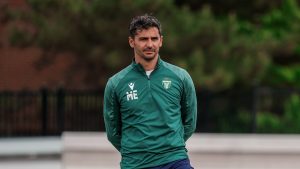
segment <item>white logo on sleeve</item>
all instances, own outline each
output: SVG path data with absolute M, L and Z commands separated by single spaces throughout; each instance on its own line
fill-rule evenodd
M 128 92 L 126 92 L 127 97 L 127 101 L 133 100 L 137 100 L 138 98 L 137 90 L 134 90 L 134 86 L 135 84 L 131 82 L 131 83 L 128 84 L 128 85 L 131 90 Z

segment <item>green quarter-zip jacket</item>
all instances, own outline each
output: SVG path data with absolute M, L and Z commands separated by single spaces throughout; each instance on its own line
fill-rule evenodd
M 176 160 L 187 158 L 187 151 L 185 147 L 185 143 L 192 134 L 196 128 L 197 104 L 194 84 L 189 74 L 183 69 L 163 61 L 159 58 L 156 67 L 148 78 L 145 71 L 141 65 L 134 62 L 130 65 L 109 79 L 105 88 L 104 101 L 104 120 L 108 139 L 118 151 L 120 151 L 122 157 L 121 164 L 121 169 L 137 169 L 156 166 Z

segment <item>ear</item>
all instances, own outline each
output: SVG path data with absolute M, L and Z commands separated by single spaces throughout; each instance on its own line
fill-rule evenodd
M 162 47 L 163 40 L 163 36 L 161 36 L 160 40 L 161 38 L 161 41 L 159 45 L 159 47 Z
M 129 35 L 128 42 L 129 40 L 129 44 L 133 49 L 134 47 L 134 39 L 130 36 Z

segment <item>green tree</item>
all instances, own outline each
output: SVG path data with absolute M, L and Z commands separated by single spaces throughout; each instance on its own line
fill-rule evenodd
M 202 1 L 196 0 L 175 0 L 176 4 L 179 6 L 187 6 L 193 10 L 198 10 L 202 8 L 202 7 L 209 4 L 216 15 L 221 17 L 228 14 L 228 13 L 235 14 L 240 18 L 253 21 L 259 21 L 259 18 L 267 13 L 271 10 L 275 8 L 279 8 L 282 5 L 283 1 L 281 0 L 274 0 L 270 1 L 264 0 L 242 0 L 244 1 L 236 0 L 200 0 Z
M 214 90 L 226 89 L 238 84 L 245 86 L 250 86 L 255 83 L 259 83 L 262 78 L 270 62 L 270 54 L 275 45 L 270 38 L 265 38 L 260 35 L 261 31 L 249 22 L 238 20 L 235 15 L 230 15 L 221 19 L 216 18 L 208 6 L 207 6 L 200 11 L 192 13 L 188 9 L 184 8 L 181 12 L 171 18 L 167 22 L 167 28 L 164 49 L 168 56 L 172 56 L 175 63 L 188 69 L 191 73 L 197 85 Z
M 37 66 L 41 68 L 50 64 L 55 57 L 57 53 L 66 52 L 72 52 L 75 62 L 69 70 L 69 76 L 75 75 L 80 72 L 85 74 L 85 81 L 88 86 L 103 86 L 110 75 L 123 67 L 131 61 L 132 56 L 132 52 L 128 45 L 128 34 L 127 30 L 128 26 L 128 21 L 135 15 L 145 13 L 159 13 L 161 8 L 165 14 L 169 10 L 173 10 L 174 7 L 170 0 L 150 1 L 144 1 L 112 0 L 108 1 L 98 0 L 93 0 L 89 1 L 83 0 L 27 0 L 30 10 L 23 12 L 14 12 L 14 18 L 19 20 L 26 24 L 30 24 L 36 31 L 27 31 L 26 29 L 14 28 L 11 33 L 11 42 L 16 45 L 25 46 L 23 44 L 39 46 L 43 51 L 43 56 Z
M 79 72 L 85 74 L 87 86 L 104 86 L 108 77 L 130 63 L 132 56 L 132 52 L 128 45 L 127 36 L 128 21 L 136 14 L 151 13 L 160 19 L 163 25 L 164 44 L 161 53 L 162 58 L 187 69 L 191 74 L 197 87 L 203 87 L 215 90 L 221 90 L 230 88 L 236 85 L 247 87 L 264 82 L 267 70 L 269 70 L 272 55 L 278 51 L 278 47 L 283 44 L 284 38 L 294 43 L 293 39 L 278 37 L 272 28 L 267 15 L 261 25 L 245 20 L 241 20 L 235 13 L 217 17 L 208 5 L 198 10 L 192 10 L 187 6 L 179 6 L 172 0 L 158 0 L 154 1 L 146 0 L 131 1 L 127 0 L 112 0 L 108 1 L 98 0 L 27 0 L 31 10 L 27 11 L 21 15 L 17 15 L 21 21 L 33 26 L 35 31 L 28 31 L 16 28 L 12 31 L 12 43 L 19 44 L 35 45 L 44 50 L 39 67 L 49 64 L 55 57 L 57 53 L 66 52 L 73 52 L 75 63 L 69 70 L 69 76 L 75 75 Z M 292 37 L 291 34 L 282 37 Z
M 300 83 L 300 45 L 300 8 L 296 0 L 286 0 L 281 8 L 275 9 L 263 17 L 262 22 L 263 35 L 266 36 L 273 37 L 274 41 L 277 41 L 277 46 L 275 50 L 274 49 L 272 55 L 273 57 L 273 63 L 271 67 L 267 71 L 268 76 L 265 77 L 264 81 L 267 85 L 283 87 L 299 87 Z

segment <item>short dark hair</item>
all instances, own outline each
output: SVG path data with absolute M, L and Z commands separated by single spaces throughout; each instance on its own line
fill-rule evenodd
M 135 34 L 136 36 L 138 30 L 147 29 L 152 27 L 156 27 L 158 29 L 160 36 L 162 31 L 161 25 L 158 19 L 152 15 L 150 14 L 145 14 L 143 15 L 137 16 L 132 19 L 130 24 L 129 27 L 129 33 L 131 37 L 135 37 Z

